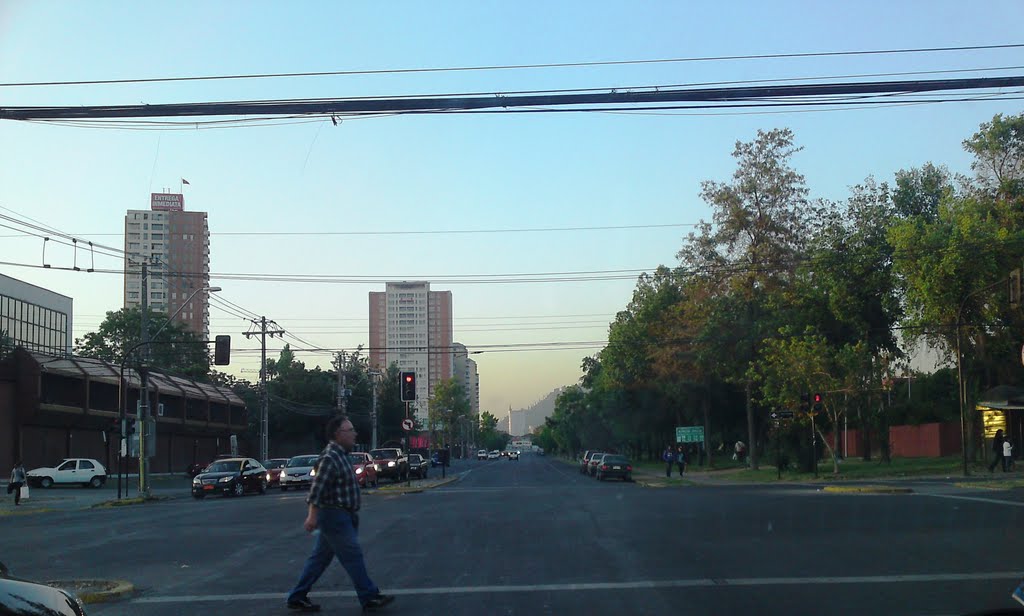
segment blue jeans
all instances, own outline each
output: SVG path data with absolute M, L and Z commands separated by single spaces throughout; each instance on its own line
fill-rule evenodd
M 357 539 L 357 530 L 352 513 L 341 509 L 319 509 L 318 514 L 318 525 L 319 533 L 312 553 L 307 560 L 298 582 L 288 596 L 288 601 L 297 601 L 303 599 L 326 569 L 335 556 L 351 578 L 361 604 L 365 604 L 370 599 L 379 594 L 379 589 L 368 576 L 362 551 Z

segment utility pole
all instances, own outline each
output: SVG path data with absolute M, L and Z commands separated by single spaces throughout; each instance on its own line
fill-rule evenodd
M 345 351 L 340 351 L 337 356 L 338 363 L 337 396 L 337 408 L 341 414 L 346 414 L 347 408 L 347 394 L 346 396 L 347 378 L 346 368 L 347 366 L 347 355 Z
M 286 332 L 273 321 L 263 316 L 258 320 L 254 319 L 250 322 L 259 327 L 259 331 L 251 331 L 243 333 L 247 338 L 258 335 L 261 337 L 260 401 L 260 460 L 265 460 L 269 458 L 268 417 L 268 396 L 266 379 L 267 375 L 266 342 L 266 337 L 275 335 L 282 336 Z
M 149 308 L 148 295 L 148 264 L 144 259 L 141 265 L 141 291 L 142 295 L 141 314 L 141 339 L 142 345 L 140 367 L 140 385 L 137 429 L 139 436 L 139 484 L 139 495 L 143 497 L 149 497 L 149 484 L 148 479 L 149 467 L 147 457 L 148 446 L 147 429 L 149 417 L 148 376 L 148 368 L 146 364 L 150 354 L 149 350 L 148 313 Z
M 372 428 L 371 449 L 376 449 L 378 445 L 377 444 L 377 380 L 381 373 L 376 371 L 370 371 L 369 375 L 371 379 L 372 393 L 372 399 L 371 422 Z

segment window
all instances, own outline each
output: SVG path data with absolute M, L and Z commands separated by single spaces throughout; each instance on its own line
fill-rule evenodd
M 95 468 L 92 462 L 85 460 L 81 460 L 79 463 L 79 470 L 91 470 Z
M 72 460 L 68 460 L 60 465 L 56 470 L 61 471 L 68 471 L 76 469 L 76 461 Z

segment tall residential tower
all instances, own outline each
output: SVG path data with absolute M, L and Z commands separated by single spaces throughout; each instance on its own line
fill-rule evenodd
M 143 261 L 148 262 L 148 303 L 151 309 L 171 314 L 182 308 L 175 320 L 182 322 L 193 332 L 205 339 L 209 339 L 209 296 L 205 293 L 192 294 L 198 289 L 209 286 L 210 274 L 210 237 L 206 212 L 185 212 L 182 194 L 152 193 L 150 210 L 129 210 L 125 217 L 125 250 L 127 258 L 124 286 L 124 307 L 142 306 L 141 274 Z M 189 305 L 181 306 L 187 299 Z

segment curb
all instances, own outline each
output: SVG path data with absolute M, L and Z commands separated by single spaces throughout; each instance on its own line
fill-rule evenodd
M 92 509 L 101 508 L 112 508 L 142 504 L 150 502 L 156 502 L 172 500 L 172 497 L 166 496 L 151 496 L 147 498 L 143 497 L 135 497 L 118 500 L 112 500 L 104 501 L 90 505 L 86 508 Z
M 56 511 L 55 509 L 47 508 L 33 509 L 29 508 L 18 510 L 0 510 L 0 517 L 10 516 L 10 517 L 31 515 Z
M 377 488 L 376 493 L 396 494 L 419 493 L 455 482 L 461 479 L 461 476 L 455 475 L 428 486 L 417 486 L 401 487 L 389 486 Z
M 75 596 L 84 604 L 90 604 L 101 603 L 119 599 L 134 593 L 134 584 L 125 580 L 53 580 L 45 582 L 46 585 L 61 589 Z M 89 590 L 78 592 L 74 589 L 80 585 L 111 586 L 105 590 Z
M 905 494 L 914 493 L 913 489 L 904 487 L 880 486 L 837 486 L 832 485 L 824 486 L 820 491 L 832 493 L 858 493 L 881 494 Z

